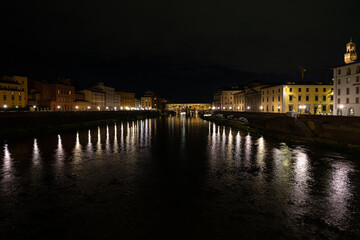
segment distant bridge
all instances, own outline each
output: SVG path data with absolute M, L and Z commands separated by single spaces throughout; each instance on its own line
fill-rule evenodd
M 182 112 L 195 111 L 195 112 L 199 111 L 210 110 L 212 106 L 212 104 L 208 103 L 175 103 L 171 104 L 166 104 L 166 110 L 171 111 Z

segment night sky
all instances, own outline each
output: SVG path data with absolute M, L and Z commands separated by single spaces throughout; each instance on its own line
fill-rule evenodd
M 120 0 L 48 1 L 33 1 L 1 0 L 1 74 L 12 74 L 29 76 L 38 79 L 50 80 L 60 77 L 69 77 L 78 88 L 89 87 L 100 81 L 117 88 L 136 92 L 139 98 L 145 90 L 152 90 L 165 97 L 174 101 L 199 102 L 211 101 L 213 90 L 219 87 L 237 84 L 245 84 L 253 80 L 274 81 L 299 80 L 300 72 L 295 65 L 308 67 L 306 80 L 326 80 L 326 69 L 343 63 L 343 56 L 346 44 L 351 36 L 360 49 L 360 1 L 356 0 L 316 1 L 312 0 L 296 1 L 246 1 L 234 0 L 220 1 L 204 0 L 178 1 Z

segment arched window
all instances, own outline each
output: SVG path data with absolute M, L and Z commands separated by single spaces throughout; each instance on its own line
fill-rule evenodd
M 354 116 L 354 108 L 351 107 L 349 110 L 349 116 Z
M 356 73 L 360 73 L 360 66 L 357 66 Z
M 347 75 L 350 75 L 351 73 L 351 69 L 349 67 L 347 70 Z

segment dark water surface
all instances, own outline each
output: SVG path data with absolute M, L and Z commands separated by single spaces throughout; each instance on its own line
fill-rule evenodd
M 198 118 L 175 117 L 143 120 L 113 124 L 90 129 L 31 139 L 8 142 L 2 145 L 0 168 L 0 239 L 76 239 L 85 237 L 89 239 L 290 239 L 316 238 L 321 239 L 354 239 L 360 236 L 360 156 L 351 156 L 309 146 L 291 145 L 233 130 L 204 121 Z

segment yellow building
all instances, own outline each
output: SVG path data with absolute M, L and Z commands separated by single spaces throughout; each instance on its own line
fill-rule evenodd
M 90 106 L 88 106 L 88 110 L 95 110 L 93 111 L 100 110 L 105 110 L 105 92 L 102 91 L 97 89 L 88 89 L 79 91 L 85 95 L 85 101 L 89 102 L 90 104 Z
M 145 110 L 152 110 L 154 106 L 153 105 L 153 98 L 155 97 L 149 96 L 143 96 L 145 97 L 141 97 L 141 108 Z
M 239 92 L 238 92 L 234 94 L 233 95 L 234 100 L 233 103 L 234 103 L 233 106 L 234 111 L 245 111 L 245 91 L 241 91 Z
M 333 115 L 333 85 L 320 83 L 306 84 L 301 84 L 293 82 L 290 82 L 285 85 L 278 85 L 262 88 L 261 97 L 261 106 L 258 107 L 264 112 L 279 113 L 285 113 L 291 111 L 300 113 L 321 114 L 326 114 Z
M 25 108 L 27 107 L 28 93 L 28 79 L 27 77 L 15 76 L 5 76 L 1 78 L 0 83 L 0 109 L 14 109 Z

